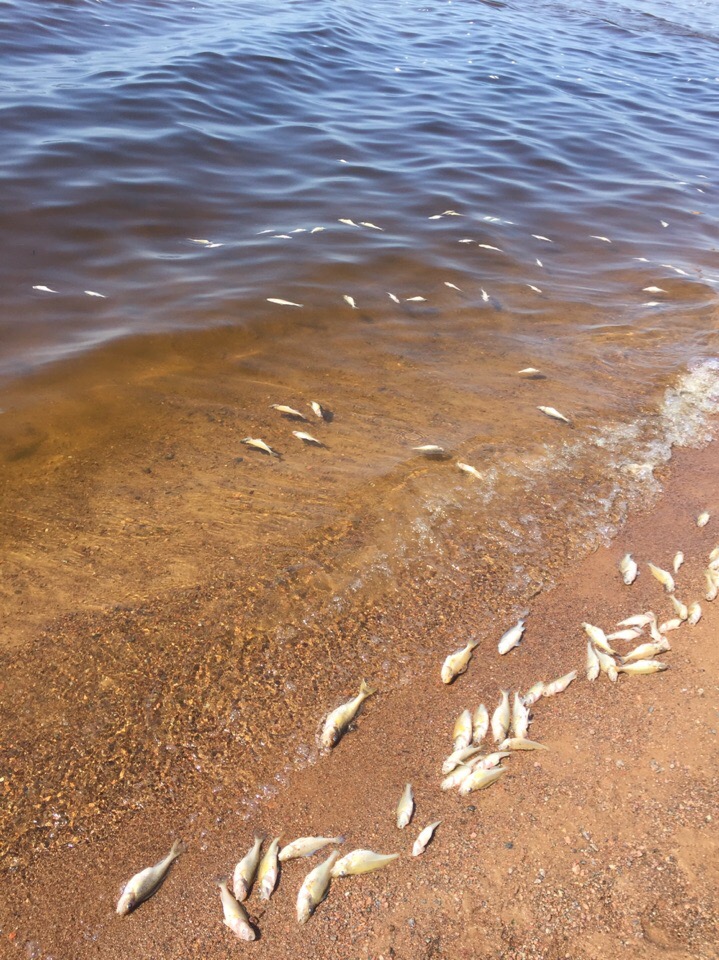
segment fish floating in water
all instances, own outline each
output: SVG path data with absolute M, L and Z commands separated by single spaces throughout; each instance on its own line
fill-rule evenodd
M 460 470 L 473 476 L 477 478 L 477 479 L 481 479 L 481 473 L 474 467 L 470 465 L 463 462 L 457 462 L 456 466 Z
M 299 431 L 292 431 L 292 435 L 301 441 L 307 444 L 321 447 L 325 446 L 322 442 L 307 432 Z
M 411 784 L 407 783 L 398 804 L 396 814 L 396 821 L 398 829 L 404 829 L 411 821 L 414 811 L 414 796 Z
M 630 585 L 635 581 L 638 574 L 638 565 L 633 559 L 630 553 L 627 553 L 620 562 L 619 567 L 620 572 L 626 585 Z
M 416 857 L 422 854 L 432 839 L 435 831 L 443 821 L 439 820 L 430 824 L 422 830 L 415 841 L 412 850 L 412 856 Z
M 270 405 L 272 409 L 274 409 L 279 413 L 289 418 L 301 420 L 306 422 L 307 418 L 299 411 L 289 406 L 281 404 L 274 403 Z
M 297 307 L 303 307 L 303 304 L 278 298 L 267 298 L 267 302 L 269 302 L 278 305 Z
M 33 285 L 32 289 L 40 292 L 57 293 L 57 291 L 44 285 Z
M 553 407 L 549 406 L 538 406 L 537 409 L 544 413 L 547 416 L 553 419 L 567 423 L 571 426 L 573 422 Z
M 138 905 L 152 896 L 163 882 L 172 864 L 187 849 L 180 839 L 174 841 L 170 851 L 166 857 L 153 866 L 145 868 L 136 874 L 127 882 L 117 904 L 116 911 L 118 915 L 124 916 L 134 910 Z
M 343 704 L 331 712 L 327 717 L 324 724 L 320 740 L 323 747 L 330 749 L 337 745 L 348 727 L 355 717 L 363 701 L 377 692 L 369 683 L 363 678 L 358 696 Z
M 340 855 L 338 851 L 333 851 L 325 861 L 313 869 L 305 878 L 298 893 L 296 908 L 298 922 L 302 924 L 307 922 L 321 902 L 325 899 L 329 891 L 332 875 L 332 871 Z
M 437 457 L 445 457 L 445 451 L 443 447 L 435 444 L 426 444 L 424 445 L 412 447 L 412 450 L 430 458 Z
M 343 298 L 350 307 L 354 309 L 358 309 L 356 302 L 352 296 L 348 295 L 343 295 Z
M 240 939 L 247 941 L 254 941 L 258 935 L 250 923 L 249 918 L 246 911 L 229 890 L 226 879 L 218 882 L 223 909 L 223 923 Z
M 449 684 L 458 676 L 462 674 L 466 671 L 474 649 L 479 645 L 479 641 L 475 640 L 470 640 L 464 648 L 448 656 L 445 660 L 441 669 L 441 678 L 444 684 Z

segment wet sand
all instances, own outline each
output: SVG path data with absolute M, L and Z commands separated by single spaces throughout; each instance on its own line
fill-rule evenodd
M 716 604 L 704 603 L 701 623 L 671 633 L 670 671 L 656 676 L 575 682 L 564 695 L 536 704 L 530 735 L 550 746 L 551 752 L 513 756 L 502 782 L 467 799 L 439 792 L 439 767 L 450 746 L 452 725 L 461 708 L 483 701 L 493 708 L 500 685 L 525 689 L 538 678 L 547 679 L 584 664 L 583 619 L 604 625 L 649 608 L 668 618 L 669 606 L 645 566 L 633 587 L 622 586 L 615 565 L 628 548 L 641 564 L 650 559 L 668 568 L 677 548 L 688 557 L 677 579 L 679 596 L 688 601 L 703 595 L 702 561 L 717 541 L 717 515 L 700 531 L 693 519 L 703 509 L 716 510 L 717 444 L 698 451 L 678 451 L 666 475 L 663 495 L 651 509 L 634 513 L 611 545 L 575 564 L 557 561 L 556 588 L 538 593 L 529 605 L 528 629 L 521 647 L 501 659 L 490 637 L 481 644 L 466 674 L 448 689 L 439 682 L 439 665 L 457 638 L 493 625 L 496 638 L 509 622 L 487 603 L 482 581 L 491 574 L 477 574 L 477 589 L 434 590 L 431 578 L 401 581 L 366 604 L 364 619 L 353 627 L 367 639 L 380 636 L 401 670 L 376 678 L 382 691 L 368 702 L 356 727 L 329 757 L 288 770 L 250 803 L 242 802 L 243 785 L 262 779 L 263 755 L 260 744 L 242 751 L 227 730 L 222 644 L 215 633 L 193 619 L 193 607 L 209 611 L 212 598 L 194 593 L 163 607 L 164 624 L 152 604 L 104 614 L 102 642 L 124 639 L 133 651 L 145 636 L 174 622 L 178 639 L 194 632 L 213 648 L 214 678 L 203 690 L 217 693 L 215 756 L 196 756 L 193 780 L 185 751 L 157 738 L 166 771 L 149 801 L 135 807 L 114 790 L 103 791 L 105 808 L 79 810 L 76 825 L 51 823 L 13 840 L 0 910 L 0 931 L 20 956 L 92 958 L 225 958 L 242 950 L 269 957 L 408 957 L 603 958 L 614 952 L 630 957 L 717 957 L 717 691 Z M 258 829 L 288 840 L 306 833 L 347 834 L 346 850 L 359 846 L 404 853 L 402 859 L 376 875 L 336 881 L 328 898 L 304 929 L 294 921 L 294 902 L 300 881 L 316 860 L 287 864 L 270 905 L 249 902 L 262 934 L 255 945 L 240 945 L 223 926 L 213 877 L 230 872 Z M 160 858 L 177 834 L 190 846 L 156 896 L 123 921 L 112 914 L 120 887 L 134 871 Z M 339 630 L 315 664 L 343 674 L 339 697 L 328 703 L 320 680 L 315 712 L 294 715 L 291 696 L 285 721 L 310 741 L 323 712 L 353 691 L 365 669 L 360 655 L 351 665 L 334 649 L 345 637 Z M 77 722 L 103 713 L 82 708 L 83 700 L 103 696 L 87 661 L 87 686 L 77 686 L 77 715 L 44 716 L 44 734 L 67 739 L 66 792 L 91 759 L 74 755 L 82 738 Z M 418 808 L 412 825 L 402 833 L 394 826 L 394 810 L 405 781 L 413 782 Z M 54 643 L 80 646 L 92 618 L 79 614 L 55 628 Z M 278 698 L 288 677 L 303 675 L 288 662 L 264 663 L 251 644 L 246 663 L 276 676 Z M 419 861 L 407 857 L 415 836 L 427 822 L 442 818 L 435 840 Z M 138 719 L 162 718 L 163 702 L 137 702 Z M 235 777 L 207 783 L 207 772 L 234 766 Z M 117 777 L 133 763 L 119 759 L 124 741 L 118 728 Z M 9 765 L 21 764 L 23 744 L 15 742 Z M 166 651 L 169 661 L 180 656 L 180 639 Z M 47 816 L 46 796 L 28 791 Z M 221 620 L 221 592 L 217 587 L 215 615 Z M 108 730 L 123 719 L 107 713 Z M 346 626 L 349 649 L 353 648 L 352 624 Z M 38 684 L 47 680 L 38 662 Z M 268 741 L 285 733 L 267 730 Z M 204 750 L 210 740 L 197 731 Z

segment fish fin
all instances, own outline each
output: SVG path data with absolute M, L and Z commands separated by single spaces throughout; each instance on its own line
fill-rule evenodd
M 369 697 L 377 692 L 377 688 L 372 686 L 366 679 L 363 679 L 361 685 L 360 690 L 360 694 L 362 694 L 366 697 Z
M 468 645 L 471 651 L 478 647 L 480 642 L 479 639 L 470 640 Z
M 174 841 L 170 852 L 174 859 L 187 851 L 187 845 L 179 838 Z

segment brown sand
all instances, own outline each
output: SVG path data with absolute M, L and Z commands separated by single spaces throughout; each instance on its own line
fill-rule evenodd
M 78 836 L 39 843 L 40 829 L 25 837 L 37 855 L 23 856 L 23 837 L 17 838 L 0 903 L 3 956 L 47 958 L 227 958 L 251 952 L 257 957 L 368 958 L 604 958 L 615 953 L 628 957 L 717 958 L 717 805 L 717 606 L 705 602 L 702 622 L 670 634 L 673 650 L 665 656 L 672 669 L 655 676 L 576 681 L 564 695 L 536 704 L 530 735 L 551 747 L 550 753 L 516 755 L 499 785 L 467 798 L 439 792 L 439 766 L 450 748 L 452 722 L 461 709 L 483 700 L 492 710 L 500 684 L 524 690 L 536 679 L 557 676 L 584 663 L 583 619 L 608 626 L 625 616 L 652 608 L 663 618 L 671 614 L 664 595 L 643 564 L 650 559 L 668 568 L 677 548 L 688 557 L 678 579 L 678 595 L 688 602 L 703 595 L 702 562 L 717 540 L 718 513 L 702 531 L 692 521 L 701 510 L 719 508 L 716 498 L 717 444 L 700 450 L 675 455 L 660 502 L 630 518 L 614 543 L 564 571 L 556 588 L 534 598 L 523 645 L 500 659 L 493 641 L 482 643 L 467 673 L 448 689 L 439 682 L 439 666 L 449 646 L 457 603 L 481 626 L 493 612 L 476 608 L 470 591 L 441 603 L 428 592 L 437 630 L 415 636 L 408 610 L 423 600 L 411 582 L 369 612 L 364 631 L 381 630 L 397 643 L 398 657 L 410 655 L 422 679 L 393 684 L 367 703 L 356 727 L 329 756 L 288 774 L 249 806 L 232 800 L 226 782 L 216 784 L 216 797 L 172 780 L 173 752 L 167 751 L 167 777 L 153 802 L 113 818 L 105 809 L 97 833 L 85 827 L 92 810 L 78 817 Z M 230 872 L 257 829 L 288 840 L 311 833 L 346 833 L 345 851 L 360 846 L 404 855 L 382 873 L 334 882 L 329 898 L 304 928 L 294 920 L 294 901 L 302 877 L 319 859 L 287 863 L 270 905 L 249 901 L 262 935 L 256 944 L 241 944 L 223 927 L 214 877 Z M 125 920 L 113 916 L 119 887 L 133 872 L 163 856 L 176 834 L 189 846 L 156 896 Z M 418 807 L 412 825 L 401 833 L 394 825 L 394 810 L 405 781 L 412 781 Z M 422 859 L 407 856 L 420 827 L 440 817 L 444 821 Z M 628 548 L 643 567 L 631 589 L 619 583 L 616 562 Z M 127 630 L 150 630 L 152 611 L 122 611 Z M 82 731 L 65 727 L 71 769 L 74 742 Z M 217 753 L 232 750 L 232 742 L 217 730 Z M 310 730 L 328 704 L 317 702 L 317 716 L 303 719 Z M 254 777 L 238 763 L 238 784 Z M 64 641 L 72 642 L 73 622 L 64 625 Z M 198 780 L 210 759 L 197 757 Z M 78 699 L 100 695 L 79 686 Z M 47 720 L 48 737 L 54 736 L 52 715 Z

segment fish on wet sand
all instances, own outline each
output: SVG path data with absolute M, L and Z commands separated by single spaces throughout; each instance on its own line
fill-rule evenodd
M 460 795 L 465 796 L 472 792 L 487 788 L 498 781 L 506 772 L 506 768 L 500 767 L 496 767 L 492 769 L 475 769 L 467 778 L 463 780 L 459 788 Z
M 301 420 L 306 422 L 307 418 L 299 411 L 289 406 L 282 404 L 273 403 L 270 406 L 279 413 L 284 416 L 291 419 Z
M 479 470 L 473 466 L 463 462 L 457 462 L 456 465 L 458 469 L 473 476 L 478 479 L 483 478 Z
M 587 643 L 586 672 L 587 680 L 591 681 L 596 680 L 600 672 L 600 661 L 591 641 L 590 639 Z
M 472 716 L 469 710 L 464 710 L 459 716 L 456 721 L 453 730 L 453 742 L 454 750 L 456 751 L 468 746 L 472 743 L 473 735 L 473 723 Z
M 665 589 L 667 593 L 673 593 L 675 589 L 675 583 L 673 577 L 669 572 L 658 567 L 651 563 L 648 563 L 649 570 L 655 578 Z
M 577 677 L 577 671 L 574 670 L 544 685 L 544 697 L 550 697 L 564 691 Z
M 320 739 L 322 747 L 329 749 L 337 745 L 350 724 L 353 720 L 365 699 L 377 692 L 364 678 L 357 696 L 329 713 L 324 723 Z
M 393 861 L 399 858 L 399 854 L 382 855 L 370 850 L 362 849 L 357 849 L 338 860 L 332 868 L 332 877 L 336 878 L 354 875 L 360 875 L 376 871 L 386 866 Z
M 479 641 L 475 640 L 470 640 L 464 648 L 448 656 L 445 660 L 441 669 L 441 678 L 444 684 L 449 684 L 458 676 L 462 674 L 466 671 L 474 649 L 479 645 Z
M 525 738 L 527 734 L 530 720 L 529 709 L 525 706 L 519 693 L 515 692 L 512 709 L 511 724 L 514 738 Z
M 293 436 L 306 444 L 322 447 L 325 445 L 322 442 L 307 432 L 294 430 L 292 432 Z
M 446 452 L 444 448 L 435 444 L 426 444 L 412 447 L 412 450 L 421 454 L 431 459 L 434 458 L 443 458 L 446 456 Z
M 500 745 L 500 751 L 525 751 L 548 750 L 548 747 L 536 741 L 525 738 L 514 738 L 506 738 Z
M 442 773 L 446 775 L 452 772 L 458 766 L 466 762 L 471 758 L 477 755 L 482 748 L 478 745 L 464 747 L 455 751 L 443 762 L 442 769 Z
M 316 417 L 325 421 L 329 421 L 331 418 L 330 412 L 326 409 L 317 401 L 310 401 L 309 405 Z
M 172 864 L 180 855 L 186 851 L 186 847 L 182 841 L 178 839 L 173 844 L 168 855 L 153 866 L 145 868 L 136 874 L 127 882 L 119 899 L 116 909 L 118 915 L 125 916 L 137 907 L 142 902 L 152 896 L 163 882 Z
M 489 727 L 489 715 L 485 704 L 480 704 L 475 710 L 472 721 L 473 725 L 472 737 L 472 741 L 475 745 L 479 745 L 484 738 Z
M 492 734 L 495 742 L 499 743 L 505 739 L 509 730 L 511 715 L 509 699 L 509 691 L 502 689 L 500 702 L 492 715 L 491 724 Z
M 636 579 L 638 572 L 638 566 L 629 553 L 627 553 L 620 562 L 619 567 L 620 572 L 626 585 L 631 585 Z
M 621 665 L 634 661 L 645 659 L 651 659 L 661 653 L 671 650 L 670 642 L 663 636 L 660 641 L 654 641 L 641 644 L 625 655 L 620 658 Z
M 276 837 L 270 844 L 263 856 L 258 869 L 257 876 L 257 881 L 260 891 L 260 899 L 265 900 L 269 900 L 276 886 L 279 873 L 279 863 L 278 854 L 280 838 Z
M 339 851 L 333 851 L 327 859 L 307 874 L 299 890 L 297 900 L 297 918 L 299 923 L 305 923 L 313 914 L 318 906 L 328 894 L 333 873 L 333 869 L 339 858 Z
M 404 829 L 411 821 L 415 807 L 413 790 L 411 784 L 407 783 L 398 804 L 396 814 L 396 821 L 398 829 Z
M 541 406 L 541 405 L 536 408 L 549 417 L 556 420 L 561 421 L 571 426 L 573 422 L 552 406 Z
M 218 881 L 223 909 L 223 923 L 240 939 L 247 941 L 254 941 L 258 935 L 250 923 L 246 910 L 230 891 L 226 880 Z
M 604 632 L 601 628 L 585 622 L 582 625 L 595 648 L 599 649 L 613 656 L 615 652 L 610 645 Z
M 443 821 L 439 820 L 430 824 L 422 830 L 415 841 L 412 850 L 412 856 L 416 857 L 422 854 L 431 840 L 435 831 L 442 822 Z
M 253 438 L 248 436 L 242 439 L 241 442 L 246 445 L 275 457 L 279 458 L 280 454 L 269 446 L 266 442 L 259 438 Z
M 283 847 L 278 856 L 280 863 L 294 859 L 309 857 L 330 844 L 342 844 L 346 839 L 340 835 L 335 837 L 303 837 L 296 840 Z
M 525 628 L 525 620 L 520 619 L 517 624 L 506 631 L 499 640 L 498 647 L 498 651 L 500 655 L 504 655 L 519 644 L 523 636 Z
M 667 670 L 669 668 L 669 664 L 652 659 L 645 659 L 623 664 L 617 667 L 617 671 L 623 673 L 633 675 L 646 675 Z
M 253 845 L 244 857 L 237 863 L 233 875 L 233 888 L 235 897 L 240 901 L 247 899 L 255 877 L 260 860 L 260 850 L 264 838 L 256 835 Z

